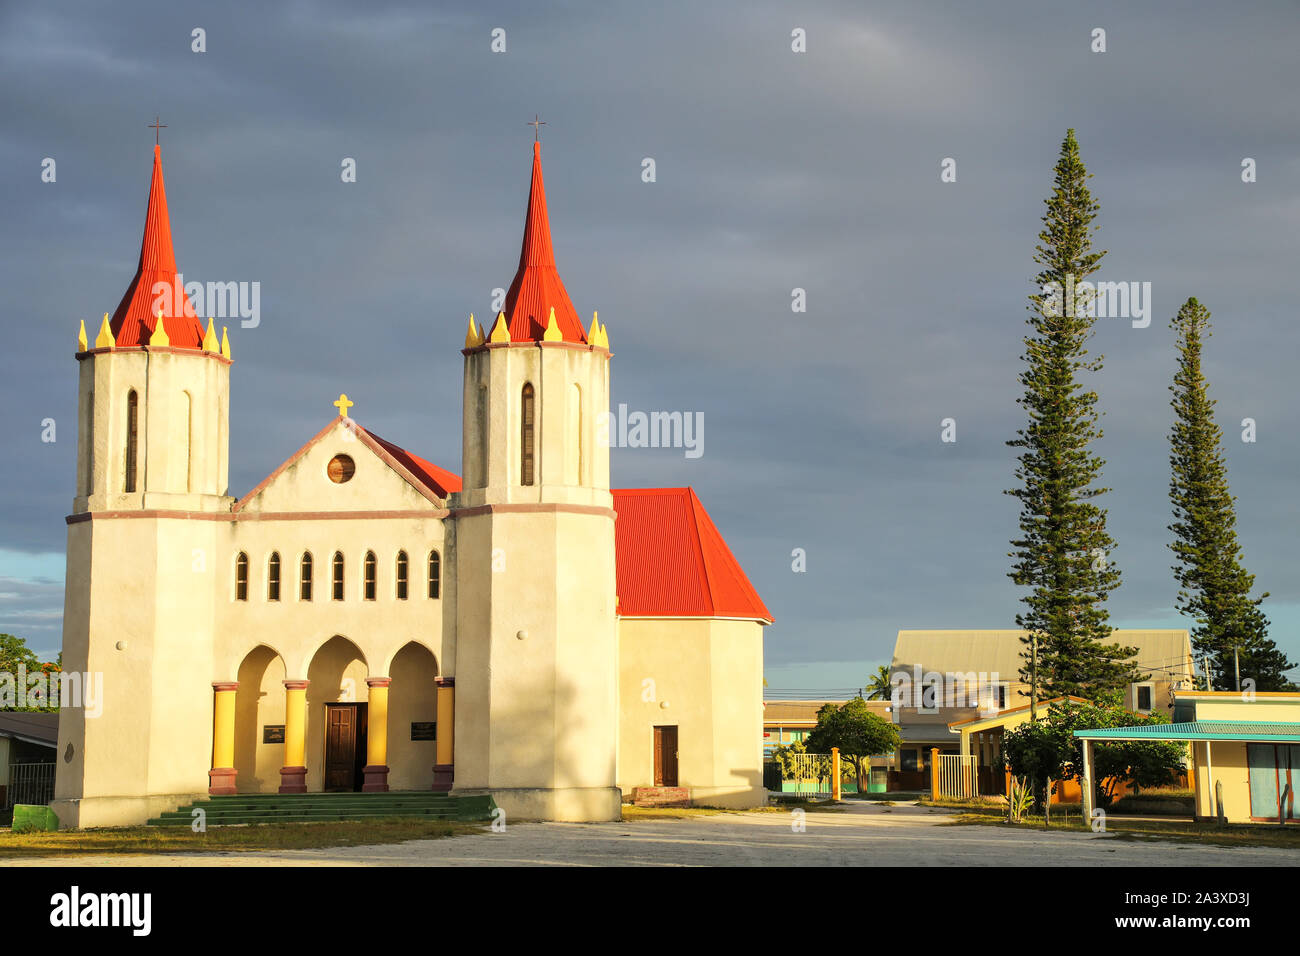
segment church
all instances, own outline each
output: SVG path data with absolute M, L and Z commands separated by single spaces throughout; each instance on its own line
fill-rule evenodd
M 680 788 L 695 804 L 743 808 L 762 804 L 762 630 L 772 617 L 691 487 L 610 489 L 608 418 L 612 356 L 609 331 L 597 316 L 584 326 L 556 269 L 538 143 L 534 143 L 522 249 L 502 310 L 491 323 L 468 322 L 463 348 L 462 461 L 458 475 L 374 433 L 353 416 L 353 400 L 323 392 L 319 403 L 338 412 L 242 498 L 228 490 L 231 342 L 182 295 L 161 309 L 156 292 L 177 282 L 161 157 L 156 145 L 138 270 L 117 307 L 89 341 L 83 322 L 78 345 L 78 443 L 74 501 L 68 524 L 62 665 L 102 676 L 102 713 L 67 707 L 60 715 L 54 809 L 63 827 L 135 825 L 210 794 L 420 791 L 492 796 L 510 819 L 612 821 L 640 788 Z

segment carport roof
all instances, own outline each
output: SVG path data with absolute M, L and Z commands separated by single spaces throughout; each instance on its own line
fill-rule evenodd
M 1074 736 L 1085 739 L 1102 741 L 1113 740 L 1145 741 L 1152 740 L 1178 741 L 1199 740 L 1219 740 L 1300 743 L 1300 722 L 1230 721 L 1192 721 L 1186 722 L 1078 730 L 1074 731 Z

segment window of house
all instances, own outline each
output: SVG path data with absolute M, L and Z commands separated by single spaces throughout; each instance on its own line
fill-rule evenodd
M 438 551 L 434 550 L 430 552 L 428 560 L 428 597 L 432 599 L 437 599 L 440 595 L 440 557 Z
M 138 449 L 138 397 L 135 390 L 130 390 L 127 397 L 127 429 L 125 455 L 124 493 L 132 493 L 136 491 L 136 484 Z
M 535 425 L 534 418 L 535 412 L 534 389 L 530 382 L 523 386 L 521 401 L 521 484 L 527 486 L 534 485 L 535 469 Z
M 368 551 L 365 556 L 364 563 L 364 599 L 368 601 L 376 600 L 377 561 L 373 552 Z
M 268 561 L 267 594 L 268 601 L 280 601 L 281 572 L 281 560 L 278 552 L 273 552 Z
M 900 750 L 900 767 L 903 772 L 914 772 L 920 769 L 918 765 L 918 752 L 913 749 Z
M 241 552 L 237 556 L 235 566 L 235 599 L 239 601 L 246 601 L 248 597 L 248 575 L 249 565 L 247 553 Z
M 300 564 L 300 600 L 311 601 L 312 597 L 313 571 L 312 558 L 310 552 L 303 552 Z
M 341 552 L 335 552 L 332 563 L 332 573 L 333 579 L 332 584 L 333 595 L 332 593 L 333 600 L 338 601 L 344 600 L 344 559 Z
M 1135 709 L 1140 712 L 1149 712 L 1153 709 L 1154 687 L 1152 683 L 1134 684 L 1134 693 Z
M 408 559 L 405 551 L 399 551 L 396 560 L 395 578 L 396 596 L 398 600 L 406 600 L 408 596 Z
M 944 686 L 942 678 L 936 675 L 922 682 L 921 689 L 919 712 L 926 713 L 932 713 L 937 712 L 943 701 Z

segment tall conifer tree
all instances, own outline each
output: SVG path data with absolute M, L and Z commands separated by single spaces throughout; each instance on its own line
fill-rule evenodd
M 1077 373 L 1100 371 L 1103 357 L 1089 358 L 1086 344 L 1093 331 L 1092 298 L 1075 292 L 1076 286 L 1096 271 L 1104 252 L 1091 252 L 1092 225 L 1099 207 L 1088 191 L 1086 173 L 1073 129 L 1067 131 L 1056 166 L 1054 192 L 1048 200 L 1034 260 L 1042 267 L 1035 279 L 1039 291 L 1031 296 L 1021 384 L 1026 391 L 1018 403 L 1028 412 L 1028 423 L 1008 445 L 1021 449 L 1015 474 L 1020 487 L 1005 492 L 1020 499 L 1019 537 L 1013 541 L 1011 579 L 1030 590 L 1021 599 L 1026 608 L 1015 620 L 1027 632 L 1022 679 L 1037 683 L 1037 700 L 1067 694 L 1114 701 L 1128 683 L 1141 678 L 1130 660 L 1137 650 L 1103 642 L 1112 635 L 1104 602 L 1121 578 L 1110 558 L 1115 546 L 1106 529 L 1106 512 L 1093 501 L 1109 489 L 1097 486 L 1104 463 L 1089 447 L 1101 434 L 1096 392 L 1084 390 Z M 1030 649 L 1036 644 L 1036 667 Z
M 1222 445 L 1222 432 L 1216 421 L 1201 363 L 1203 341 L 1210 336 L 1210 313 L 1194 298 L 1188 299 L 1170 325 L 1176 331 L 1179 360 L 1172 387 L 1175 419 L 1170 437 L 1171 497 L 1174 515 L 1172 548 L 1179 563 L 1172 568 L 1179 585 L 1177 609 L 1197 622 L 1191 633 L 1196 653 L 1208 662 L 1214 689 L 1236 690 L 1236 675 L 1254 680 L 1258 690 L 1283 690 L 1291 686 L 1282 673 L 1293 665 L 1267 636 L 1268 622 L 1259 606 L 1268 593 L 1251 600 L 1254 577 L 1240 565 L 1241 552 L 1235 529 L 1235 498 L 1230 494 Z

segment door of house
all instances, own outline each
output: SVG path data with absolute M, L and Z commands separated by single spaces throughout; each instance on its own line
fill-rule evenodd
M 328 792 L 361 790 L 366 747 L 366 717 L 367 705 L 363 703 L 327 703 L 326 710 L 324 789 Z
M 660 787 L 678 787 L 678 727 L 674 725 L 654 726 L 654 785 Z

